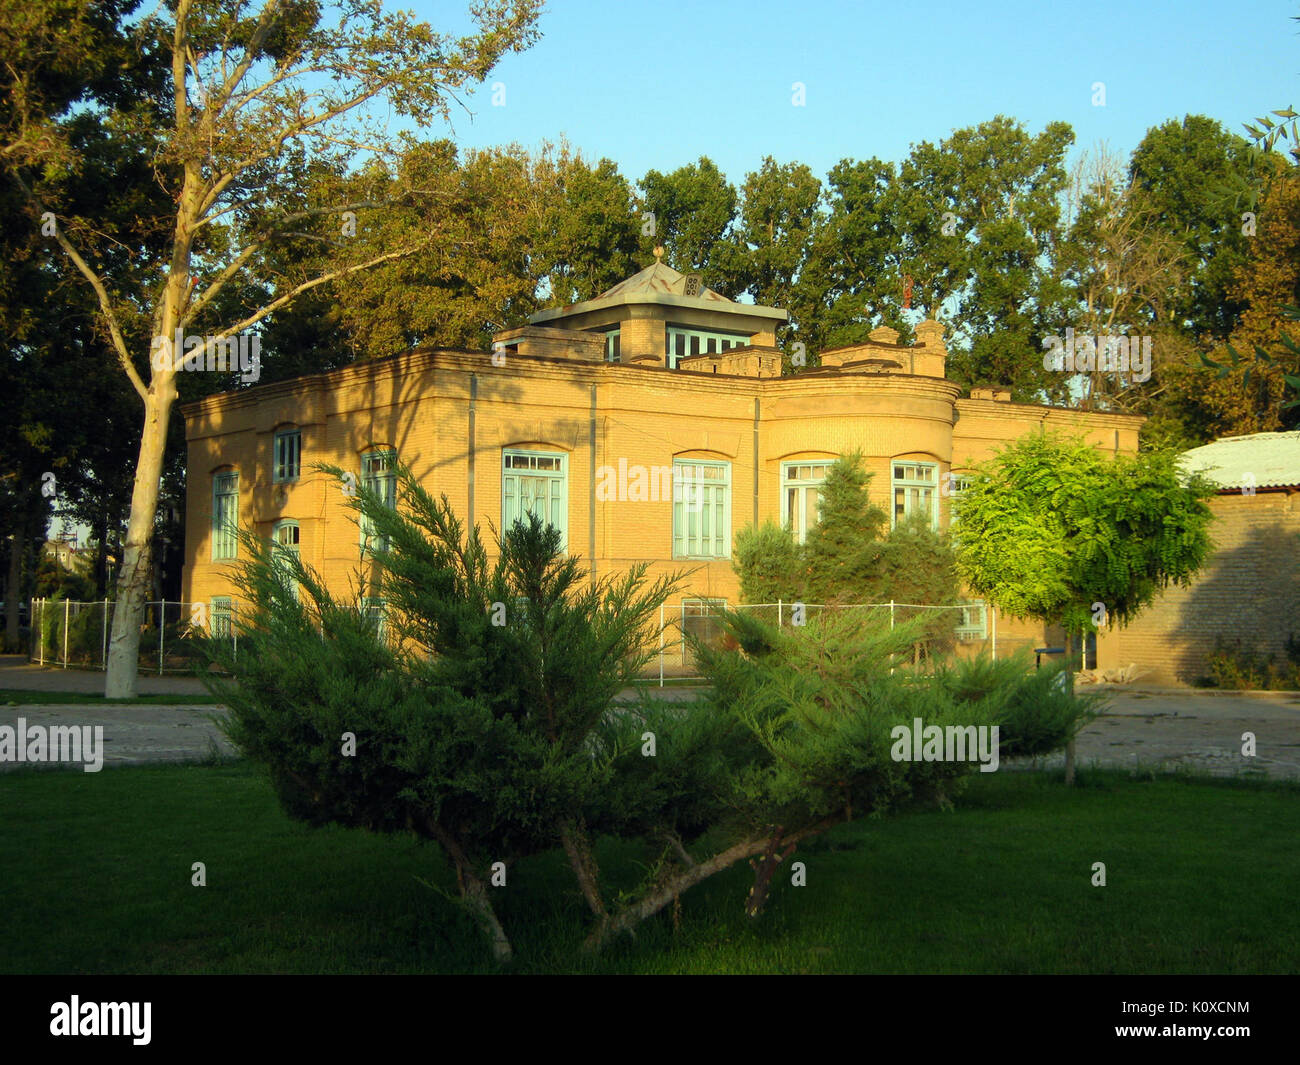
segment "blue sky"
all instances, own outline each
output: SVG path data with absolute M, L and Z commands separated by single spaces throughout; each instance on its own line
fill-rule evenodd
M 608 156 L 634 181 L 651 168 L 667 171 L 708 154 L 737 184 L 767 156 L 808 164 L 820 178 L 843 157 L 901 160 L 915 141 L 938 142 L 955 129 L 1006 114 L 1036 133 L 1049 121 L 1066 120 L 1076 132 L 1075 153 L 1103 141 L 1126 158 L 1151 126 L 1189 113 L 1213 116 L 1235 133 L 1260 113 L 1300 102 L 1300 3 L 1295 0 L 1107 0 L 973 3 L 841 2 L 834 0 L 678 0 L 674 3 L 628 3 L 621 0 L 552 0 L 541 19 L 542 38 L 531 50 L 505 58 L 491 78 L 505 86 L 505 106 L 492 106 L 490 84 L 466 101 L 475 114 L 453 113 L 454 127 L 428 130 L 469 148 L 514 142 L 529 146 L 564 137 L 590 157 Z M 411 0 L 409 6 L 443 31 L 465 28 L 465 0 Z M 806 107 L 791 105 L 794 82 L 806 85 Z M 1105 106 L 1093 106 L 1095 82 L 1105 84 Z

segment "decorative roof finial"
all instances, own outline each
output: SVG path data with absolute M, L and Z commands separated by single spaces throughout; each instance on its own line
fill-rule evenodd
M 653 253 L 657 263 L 662 261 L 665 250 L 662 245 L 658 245 L 654 248 Z

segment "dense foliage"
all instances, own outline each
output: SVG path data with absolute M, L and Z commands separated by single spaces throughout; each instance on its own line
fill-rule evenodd
M 644 565 L 592 582 L 576 557 L 562 555 L 557 533 L 534 518 L 504 531 L 493 561 L 475 529 L 466 533 L 447 506 L 400 469 L 397 508 L 363 487 L 356 502 L 382 543 L 359 576 L 358 596 L 382 597 L 391 609 L 385 632 L 361 607 L 334 599 L 301 559 L 245 533 L 239 584 L 251 608 L 240 613 L 239 649 L 211 640 L 208 655 L 234 678 L 209 675 L 208 684 L 230 707 L 228 734 L 246 756 L 266 766 L 287 812 L 310 823 L 413 832 L 441 846 L 456 867 L 462 899 L 485 928 L 500 959 L 512 951 L 491 899 L 516 860 L 541 850 L 562 848 L 593 917 L 588 946 L 595 948 L 670 904 L 691 886 L 747 857 L 757 859 L 748 912 L 758 914 L 774 871 L 800 841 L 846 819 L 888 809 L 903 800 L 946 798 L 974 761 L 900 760 L 892 755 L 891 731 L 922 717 L 927 725 L 1000 726 L 1004 749 L 1026 754 L 1062 744 L 1089 712 L 1088 703 L 1049 689 L 1047 674 L 1030 675 L 1024 663 L 960 663 L 927 675 L 905 668 L 905 652 L 917 638 L 919 622 L 896 627 L 867 611 L 828 614 L 796 629 L 729 614 L 736 649 L 695 647 L 712 688 L 709 698 L 686 704 L 617 698 L 653 654 L 657 608 L 675 586 L 671 578 L 648 581 Z M 602 881 L 592 841 L 602 834 L 643 841 L 649 872 L 643 884 L 614 894 Z

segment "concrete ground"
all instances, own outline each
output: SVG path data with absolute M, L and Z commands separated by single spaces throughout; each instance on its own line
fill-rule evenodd
M 30 664 L 24 655 L 0 655 L 0 688 L 103 694 L 106 675 L 102 671 L 38 666 Z M 144 674 L 137 677 L 137 695 L 169 694 L 181 696 L 207 694 L 201 682 L 191 675 L 168 675 Z
M 1172 689 L 1103 688 L 1112 701 L 1106 712 L 1082 731 L 1077 742 L 1077 764 L 1168 772 L 1181 767 L 1217 775 L 1253 775 L 1300 781 L 1300 692 L 1251 693 Z M 176 694 L 175 706 L 97 706 L 89 704 L 0 705 L 0 725 L 14 725 L 21 715 L 29 725 L 104 725 L 106 766 L 197 759 L 218 751 L 232 753 L 214 722 L 225 714 L 224 707 L 186 704 L 184 696 L 204 691 L 196 679 L 181 677 L 140 677 L 139 694 Z M 0 661 L 0 688 L 52 691 L 102 692 L 102 673 L 33 668 L 20 658 Z M 1242 734 L 1254 732 L 1257 753 L 1253 758 L 1242 756 Z M 690 698 L 690 688 L 652 689 L 672 699 Z M 1062 754 L 1029 763 L 1044 766 L 1061 765 Z

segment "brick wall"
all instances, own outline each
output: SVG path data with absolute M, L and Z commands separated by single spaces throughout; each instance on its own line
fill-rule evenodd
M 1300 637 L 1300 491 L 1260 491 L 1253 496 L 1226 493 L 1209 500 L 1215 517 L 1209 533 L 1216 546 L 1209 561 L 1190 587 L 1171 587 L 1129 625 L 1106 633 L 1099 640 L 1099 664 L 1104 668 L 1136 664 L 1149 684 L 1187 684 L 1206 673 L 1205 658 L 1218 640 L 1241 641 L 1246 648 L 1282 656 L 1285 639 L 1293 633 Z

